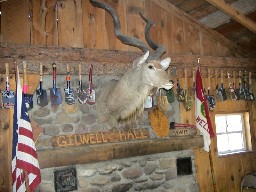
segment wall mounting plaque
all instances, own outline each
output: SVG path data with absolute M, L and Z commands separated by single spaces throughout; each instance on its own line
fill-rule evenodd
M 77 190 L 77 182 L 76 169 L 72 167 L 73 168 L 70 168 L 59 170 L 54 171 L 55 190 L 57 192 L 66 192 L 70 191 Z

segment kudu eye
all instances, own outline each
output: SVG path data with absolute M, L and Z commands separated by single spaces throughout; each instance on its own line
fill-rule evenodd
M 154 67 L 151 65 L 148 66 L 149 69 L 153 69 Z

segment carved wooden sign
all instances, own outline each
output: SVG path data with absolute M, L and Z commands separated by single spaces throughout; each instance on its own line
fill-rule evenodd
M 62 135 L 56 136 L 51 139 L 52 145 L 52 146 L 57 147 L 67 147 L 85 145 L 97 144 L 104 143 L 115 142 L 119 142 L 133 140 L 137 140 L 146 139 L 150 137 L 150 135 L 148 129 L 144 128 L 142 129 L 134 129 L 126 131 L 122 130 L 118 131 L 106 132 L 96 132 L 81 134 L 76 134 Z
M 185 136 L 194 135 L 192 136 L 196 135 L 196 129 L 190 128 L 179 128 L 175 129 L 171 129 L 170 132 L 170 136 Z

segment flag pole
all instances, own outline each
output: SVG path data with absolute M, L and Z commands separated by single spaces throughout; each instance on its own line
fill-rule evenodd
M 26 192 L 30 192 L 29 181 L 28 176 L 28 172 L 24 170 L 23 170 L 25 174 L 25 182 L 26 188 Z
M 217 192 L 216 186 L 215 175 L 214 177 L 215 172 L 214 174 L 213 161 L 212 156 L 211 151 L 212 153 L 211 146 L 209 146 L 209 158 L 211 171 L 212 179 L 212 181 L 214 192 Z

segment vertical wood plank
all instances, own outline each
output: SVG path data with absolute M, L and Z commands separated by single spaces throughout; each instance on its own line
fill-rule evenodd
M 9 111 L 11 110 L 5 109 L 0 109 L 1 116 L 0 119 L 0 160 L 1 164 L 0 169 L 0 191 L 9 191 L 10 189 L 10 185 L 11 181 L 8 174 L 6 173 L 11 173 L 10 170 L 11 165 L 9 156 L 11 155 L 10 151 L 9 150 L 9 145 L 8 143 L 10 142 L 9 137 L 9 130 L 11 129 L 9 119 Z
M 83 25 L 84 31 L 83 35 L 84 39 L 84 47 L 89 48 L 104 49 L 108 49 L 108 41 L 106 33 L 105 19 L 106 15 L 105 10 L 95 7 L 88 1 L 82 1 Z
M 144 14 L 145 12 L 145 3 L 148 3 L 148 1 L 142 0 L 139 1 L 135 0 L 126 0 L 126 11 L 127 29 L 127 34 L 130 36 L 135 37 L 139 39 L 145 43 L 146 46 L 147 44 L 145 39 L 144 30 L 145 24 L 139 14 L 140 12 Z M 141 50 L 135 47 L 129 46 L 128 49 L 128 51 L 137 51 L 141 52 Z
M 1 21 L 3 41 L 6 42 L 24 44 L 30 44 L 31 33 L 30 24 L 31 22 L 29 16 L 29 0 L 22 0 L 24 1 L 16 0 L 8 0 L 10 1 L 5 1 L 1 3 L 2 12 Z
M 184 40 L 184 54 L 188 54 L 199 55 L 200 53 L 200 43 L 199 30 L 195 28 L 193 28 L 193 26 L 187 23 L 185 23 L 184 28 L 185 39 Z
M 11 109 L 0 109 L 0 160 L 1 164 L 0 169 L 0 191 L 4 191 L 9 192 L 7 191 L 12 191 L 12 182 L 11 171 L 12 151 L 12 135 L 13 131 L 12 127 L 13 123 L 13 112 L 14 112 L 13 108 Z M 10 88 L 11 90 L 15 90 L 15 85 L 16 87 L 15 80 L 12 74 L 11 73 L 9 81 L 10 83 Z M 1 90 L 5 89 L 5 81 L 1 81 L 0 86 Z
M 159 44 L 164 44 L 164 39 L 166 39 L 166 30 L 165 22 L 166 18 L 165 17 L 164 10 L 152 1 L 147 1 L 146 3 L 145 10 L 147 11 L 146 16 L 147 17 L 151 19 L 155 24 L 152 27 L 150 32 L 152 40 Z
M 207 56 L 216 56 L 218 52 L 218 44 L 215 39 L 210 38 L 207 34 L 203 33 L 202 34 L 202 55 Z
M 58 22 L 59 42 L 59 46 L 81 47 L 83 47 L 83 31 L 82 10 L 82 4 L 81 0 L 74 0 L 76 1 L 71 0 L 67 0 L 58 3 Z
M 8 164 L 7 169 L 7 173 L 10 173 L 8 174 L 9 188 L 11 191 L 12 187 L 12 180 L 11 169 L 11 165 L 10 167 L 12 160 L 12 151 L 13 135 L 13 119 L 14 109 L 12 108 L 13 109 L 9 109 L 9 128 L 7 132 L 7 140 L 8 138 L 7 144 L 8 148 L 7 146 L 8 155 L 7 162 Z M 16 86 L 16 82 L 14 80 L 11 82 L 15 83 L 15 87 Z M 16 87 L 15 88 L 16 90 Z
M 45 31 L 45 19 L 47 11 L 47 9 L 45 6 L 45 0 L 43 1 L 39 0 L 41 1 L 32 1 L 32 16 L 33 14 L 32 21 L 33 29 L 32 34 L 33 32 L 33 37 L 32 44 L 35 45 L 44 45 L 45 43 L 45 36 L 46 38 Z
M 127 51 L 128 49 L 128 45 L 123 44 L 115 35 L 114 32 L 114 25 L 112 16 L 110 14 L 106 13 L 106 20 L 105 18 L 106 25 L 105 23 L 106 29 L 106 33 L 109 45 L 108 44 L 109 49 L 114 50 L 120 50 Z M 121 0 L 117 1 L 107 1 L 108 4 L 115 10 L 120 21 L 121 29 L 120 31 L 125 35 L 127 35 L 126 13 L 126 4 L 125 0 Z
M 182 54 L 182 53 L 184 49 L 184 40 L 183 21 L 180 19 L 174 16 L 172 21 L 172 25 L 173 31 L 172 29 L 173 35 L 173 40 L 172 38 L 173 44 L 173 53 L 176 54 Z
M 32 1 L 32 6 L 33 16 L 32 23 L 33 29 L 32 31 L 33 35 L 32 44 L 35 45 L 59 45 L 55 42 L 57 42 L 56 37 L 56 23 L 55 8 L 55 4 L 56 6 L 55 0 L 41 0 L 39 1 Z
M 56 0 L 46 0 L 47 11 L 46 20 L 45 30 L 46 32 L 46 46 L 58 46 L 58 28 L 56 18 L 57 20 L 56 5 L 57 4 Z
M 173 47 L 173 30 L 172 26 L 173 18 L 173 14 L 169 12 L 166 11 L 166 31 L 167 35 L 166 38 L 167 38 L 165 42 L 165 46 L 167 47 L 167 55 L 172 55 L 174 54 Z
M 196 170 L 196 179 L 199 185 L 200 191 L 214 192 L 214 189 L 212 179 L 212 173 L 210 168 L 210 164 L 209 157 L 208 153 L 206 152 L 202 149 L 194 149 L 195 162 Z
M 231 56 L 230 49 L 222 44 L 223 43 L 218 42 L 218 56 Z
M 252 150 L 255 151 L 256 149 L 256 103 L 255 101 L 250 103 L 249 104 L 249 109 L 250 107 L 249 116 L 249 120 L 251 135 L 252 146 Z M 256 163 L 254 165 L 254 171 L 256 168 Z M 256 83 L 255 81 L 254 83 Z M 254 95 L 256 95 L 255 93 Z M 256 161 L 253 161 L 255 162 L 256 162 Z M 256 159 L 256 156 L 255 157 Z

